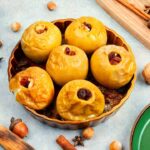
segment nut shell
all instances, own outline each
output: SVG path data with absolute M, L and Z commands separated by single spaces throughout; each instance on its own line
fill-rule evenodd
M 55 10 L 57 7 L 56 3 L 52 2 L 54 1 L 49 1 L 51 2 L 48 2 L 47 7 L 50 11 Z
M 123 149 L 122 144 L 118 141 L 114 141 L 110 144 L 109 149 L 110 150 L 122 150 Z
M 28 134 L 28 129 L 26 125 L 24 124 L 26 123 L 20 122 L 18 123 L 13 127 L 12 132 L 19 136 L 19 137 L 23 138 L 27 136 Z
M 143 76 L 146 83 L 150 84 L 150 63 L 148 63 L 144 68 L 143 72 L 142 73 Z
M 91 127 L 89 127 L 85 129 L 82 131 L 82 134 L 83 138 L 87 139 L 91 139 L 94 135 L 94 129 Z
M 21 24 L 19 22 L 15 22 L 11 24 L 11 30 L 14 32 L 18 32 L 21 28 Z

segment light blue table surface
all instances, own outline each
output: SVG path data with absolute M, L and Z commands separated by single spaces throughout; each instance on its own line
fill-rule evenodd
M 38 150 L 59 150 L 60 148 L 55 141 L 56 137 L 61 134 L 65 135 L 68 139 L 72 139 L 75 135 L 79 134 L 80 130 L 72 131 L 53 128 L 46 125 L 33 118 L 29 113 L 24 110 L 22 106 L 17 103 L 14 96 L 9 92 L 8 85 L 7 69 L 9 56 L 12 50 L 20 38 L 23 31 L 27 26 L 34 22 L 38 20 L 46 20 L 51 21 L 56 19 L 65 18 L 76 18 L 82 16 L 91 16 L 95 17 L 99 19 L 106 25 L 113 29 L 123 36 L 132 48 L 136 58 L 137 66 L 137 79 L 135 87 L 130 97 L 120 110 L 115 115 L 105 122 L 95 127 L 95 135 L 93 139 L 85 142 L 85 148 L 79 148 L 79 150 L 109 150 L 109 143 L 113 140 L 118 140 L 122 142 L 126 150 L 130 149 L 129 148 L 129 143 L 130 133 L 134 122 L 137 116 L 142 109 L 145 105 L 149 104 L 150 100 L 150 86 L 146 85 L 142 78 L 141 73 L 143 68 L 146 63 L 150 62 L 150 51 L 146 48 L 129 33 L 114 20 L 101 8 L 97 4 L 94 0 L 55 0 L 58 5 L 57 10 L 53 11 L 48 11 L 46 5 L 49 0 L 0 0 L 0 39 L 3 41 L 4 45 L 0 50 L 0 57 L 4 57 L 4 61 L 0 65 L 0 123 L 8 128 L 10 119 L 13 116 L 22 118 L 26 122 L 28 126 L 30 131 L 28 137 L 24 139 Z M 10 24 L 15 21 L 18 21 L 22 23 L 23 27 L 19 33 L 15 33 L 10 30 Z

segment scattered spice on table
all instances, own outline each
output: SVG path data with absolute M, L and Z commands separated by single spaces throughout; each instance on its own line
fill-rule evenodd
M 76 136 L 71 140 L 74 142 L 74 146 L 84 146 L 84 144 L 83 141 L 84 143 L 84 138 L 81 136 Z
M 143 77 L 146 83 L 149 84 L 150 84 L 150 63 L 146 64 L 142 72 Z

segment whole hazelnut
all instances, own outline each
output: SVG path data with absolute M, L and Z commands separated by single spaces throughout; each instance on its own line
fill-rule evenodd
M 1 40 L 0 41 L 0 49 L 3 45 L 3 44 Z
M 47 8 L 52 11 L 53 10 L 55 10 L 57 6 L 56 3 L 55 3 L 51 1 L 47 4 Z
M 122 144 L 118 141 L 114 141 L 110 144 L 109 149 L 112 150 L 122 150 L 123 149 Z
M 91 127 L 89 127 L 85 129 L 82 131 L 82 134 L 83 138 L 87 139 L 91 139 L 94 135 L 94 129 Z
M 11 27 L 12 31 L 17 32 L 21 29 L 21 24 L 19 22 L 15 22 L 11 24 Z
M 150 63 L 148 63 L 144 68 L 144 69 L 142 73 L 143 76 L 146 83 L 149 84 L 150 84 Z
M 24 122 L 23 123 L 21 119 L 14 119 L 12 116 L 11 121 L 11 123 L 9 129 L 14 133 L 20 137 L 23 138 L 27 136 L 28 132 L 28 128 Z
M 150 30 L 150 19 L 147 24 L 147 26 Z

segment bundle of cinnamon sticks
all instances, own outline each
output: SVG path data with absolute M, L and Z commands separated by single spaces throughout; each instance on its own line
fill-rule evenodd
M 125 6 L 129 9 L 133 11 L 135 13 L 141 17 L 145 20 L 147 21 L 150 20 L 150 1 L 148 0 L 116 0 Z

